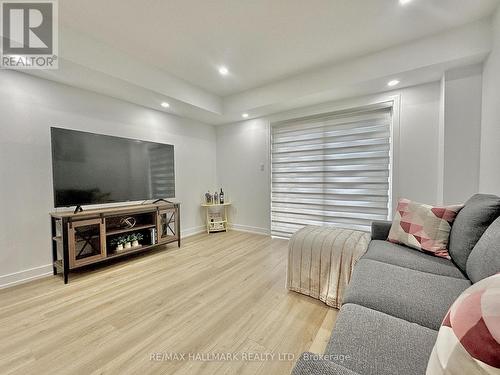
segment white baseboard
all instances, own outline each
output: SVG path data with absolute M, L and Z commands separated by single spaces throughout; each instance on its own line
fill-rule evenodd
M 0 289 L 1 289 L 28 282 L 36 279 L 48 276 L 53 274 L 52 264 L 47 264 L 49 265 L 45 265 L 17 272 L 5 275 L 0 276 Z
M 238 231 L 253 233 L 258 234 L 266 235 L 270 235 L 270 229 L 266 228 L 256 227 L 238 224 L 230 224 L 230 229 Z
M 270 229 L 250 226 L 238 224 L 230 224 L 229 227 L 232 230 L 245 232 L 266 235 L 270 235 Z M 186 238 L 194 235 L 206 232 L 206 226 L 203 225 L 201 226 L 194 227 L 190 228 L 181 230 L 182 238 Z
M 199 226 L 185 229 L 181 230 L 181 238 L 185 238 L 201 233 L 206 232 L 206 226 L 202 225 L 203 226 Z

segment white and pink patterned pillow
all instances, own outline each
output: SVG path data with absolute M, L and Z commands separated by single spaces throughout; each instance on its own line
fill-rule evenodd
M 482 280 L 467 289 L 453 304 L 445 318 L 439 331 L 437 340 L 430 357 L 426 373 L 428 375 L 466 375 L 500 374 L 500 273 Z
M 459 205 L 442 207 L 436 207 L 411 201 L 407 199 L 400 199 L 397 208 L 396 213 L 390 231 L 388 239 L 391 242 L 405 245 L 412 248 L 440 257 L 450 259 L 448 251 L 448 245 L 451 226 L 458 213 L 463 206 Z

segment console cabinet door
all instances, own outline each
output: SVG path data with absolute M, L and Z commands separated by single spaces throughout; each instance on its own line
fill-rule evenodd
M 69 258 L 69 264 L 70 268 L 74 268 L 92 263 L 105 257 L 106 251 L 106 247 L 105 226 L 102 219 L 97 218 L 80 221 L 75 221 L 68 224 Z
M 158 213 L 157 223 L 157 227 L 158 243 L 166 243 L 174 241 L 178 239 L 177 226 L 178 217 L 176 208 L 171 208 L 167 209 L 161 209 Z

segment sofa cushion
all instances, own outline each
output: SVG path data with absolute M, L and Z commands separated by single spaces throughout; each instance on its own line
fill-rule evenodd
M 469 280 L 437 275 L 419 271 L 368 259 L 361 259 L 354 268 L 352 277 L 344 298 L 344 303 L 355 303 L 433 329 L 438 330 L 442 321 L 453 302 L 471 284 Z
M 455 301 L 443 322 L 431 355 L 426 374 L 438 375 L 486 374 L 500 374 L 500 274 L 483 279 L 469 288 Z
M 471 252 L 466 264 L 467 274 L 471 280 L 474 283 L 500 272 L 500 216 L 488 227 Z
M 461 205 L 438 207 L 411 201 L 407 199 L 400 199 L 398 203 L 396 211 L 391 228 L 389 233 L 388 240 L 393 243 L 402 244 L 420 251 L 440 257 L 450 259 L 448 249 L 449 235 L 453 221 L 462 207 Z
M 464 273 L 466 270 L 466 263 L 471 251 L 487 228 L 496 218 L 500 216 L 500 198 L 494 195 L 480 194 L 476 194 L 467 201 L 464 207 L 457 216 L 450 232 L 449 251 L 450 255 L 453 260 Z
M 294 367 L 292 371 L 291 375 L 361 375 L 327 359 L 319 358 L 315 357 L 321 357 L 320 355 L 309 352 L 304 352 L 299 358 Z
M 368 308 L 353 304 L 345 304 L 341 309 L 333 332 L 325 353 L 334 358 L 336 354 L 341 358 L 346 358 L 339 364 L 361 374 L 391 374 L 420 375 L 424 374 L 433 347 L 437 336 L 438 332 Z
M 465 279 L 464 275 L 455 265 L 451 260 L 432 256 L 404 246 L 384 241 L 372 240 L 366 253 L 361 259 L 369 259 L 387 263 L 420 271 L 426 272 L 439 275 Z

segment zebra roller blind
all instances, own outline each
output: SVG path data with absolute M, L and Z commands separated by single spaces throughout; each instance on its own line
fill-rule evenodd
M 392 106 L 385 106 L 381 108 L 361 109 L 281 122 L 272 124 L 271 133 L 272 154 L 271 225 L 272 236 L 289 237 L 297 230 L 306 225 L 327 225 L 369 231 L 372 220 L 387 220 L 391 196 L 390 178 Z

